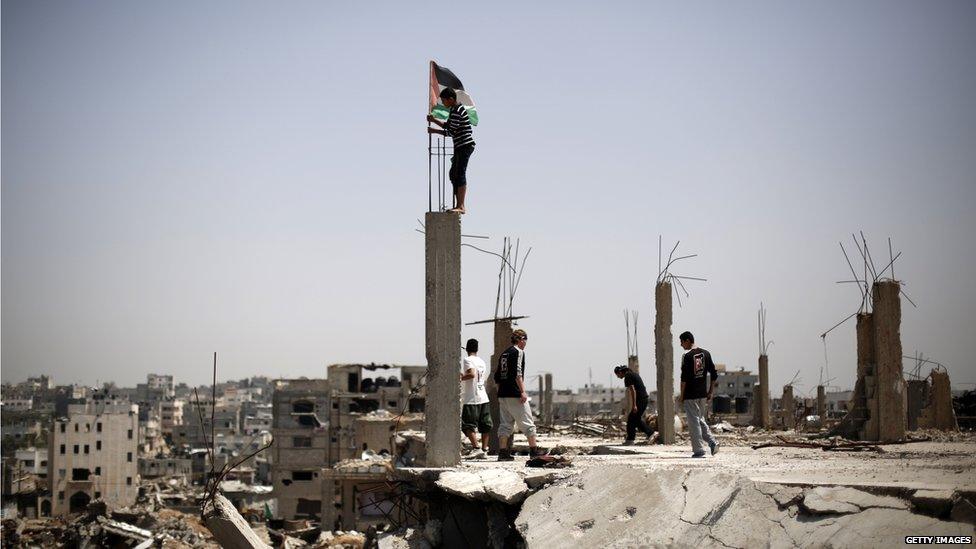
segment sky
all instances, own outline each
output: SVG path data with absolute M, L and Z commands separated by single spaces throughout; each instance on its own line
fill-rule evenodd
M 658 238 L 698 257 L 680 262 L 673 272 L 701 278 L 674 309 L 673 333 L 691 330 L 719 364 L 757 369 L 757 309 L 766 304 L 772 390 L 795 379 L 799 394 L 812 394 L 821 378 L 835 390 L 854 387 L 854 325 L 849 321 L 822 340 L 819 334 L 858 309 L 860 296 L 854 285 L 838 243 L 863 230 L 876 257 L 901 252 L 894 271 L 917 308 L 902 300 L 902 346 L 946 365 L 955 387 L 974 388 L 976 366 L 969 348 L 976 330 L 976 4 L 964 1 L 618 3 L 168 2 L 2 1 L 2 380 L 9 383 L 47 372 L 58 382 L 136 384 L 155 371 L 195 385 L 209 380 L 211 353 L 219 352 L 219 378 L 324 376 L 328 364 L 346 362 L 424 364 L 424 239 L 414 228 L 427 209 L 427 62 L 433 59 L 457 73 L 478 105 L 477 147 L 470 163 L 465 234 L 490 236 L 476 245 L 498 252 L 506 235 L 531 248 L 514 306 L 529 334 L 527 377 L 551 371 L 557 388 L 616 383 L 611 367 L 627 360 L 623 309 L 638 309 L 639 357 L 646 371 L 653 372 L 653 288 L 658 268 Z M 494 311 L 499 259 L 466 247 L 462 251 L 462 321 L 489 319 Z M 490 324 L 463 330 L 490 350 Z

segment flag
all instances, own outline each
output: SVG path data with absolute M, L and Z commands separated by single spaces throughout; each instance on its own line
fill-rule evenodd
M 439 93 L 446 88 L 451 88 L 456 92 L 458 103 L 464 106 L 468 113 L 470 124 L 475 127 L 478 123 L 478 115 L 473 100 L 465 91 L 462 83 L 452 71 L 431 61 L 430 66 L 430 98 L 429 113 L 439 120 L 446 121 L 449 115 L 449 109 L 442 104 Z

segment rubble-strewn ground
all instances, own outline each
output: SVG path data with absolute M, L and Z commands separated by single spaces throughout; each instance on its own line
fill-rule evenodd
M 561 446 L 574 454 L 574 470 L 611 465 L 625 465 L 648 470 L 679 469 L 708 469 L 745 476 L 756 481 L 818 485 L 883 486 L 911 489 L 949 489 L 976 493 L 976 434 L 919 434 L 956 442 L 931 441 L 879 446 L 879 451 L 825 451 L 818 449 L 773 447 L 753 450 L 751 446 L 763 442 L 776 442 L 778 433 L 738 434 L 716 434 L 722 448 L 716 456 L 700 459 L 691 458 L 690 444 L 622 446 L 617 442 L 594 439 L 576 439 L 565 437 L 540 437 L 542 447 Z M 490 461 L 466 461 L 463 466 L 524 469 L 524 462 L 500 463 Z M 600 455 L 586 454 L 597 451 Z
M 657 545 L 735 547 L 771 546 L 778 547 L 872 547 L 903 543 L 906 535 L 973 535 L 976 518 L 976 450 L 976 437 L 969 433 L 917 433 L 912 436 L 933 438 L 928 441 L 878 446 L 859 451 L 825 451 L 820 448 L 773 447 L 753 449 L 754 444 L 806 440 L 796 435 L 734 429 L 716 436 L 722 444 L 719 454 L 702 459 L 691 458 L 690 444 L 622 446 L 613 441 L 562 436 L 541 436 L 540 444 L 573 455 L 573 467 L 558 472 L 551 484 L 526 497 L 515 525 L 529 546 L 626 547 Z M 490 459 L 465 461 L 459 471 L 505 470 L 524 475 L 539 471 L 525 468 L 525 457 L 503 464 Z

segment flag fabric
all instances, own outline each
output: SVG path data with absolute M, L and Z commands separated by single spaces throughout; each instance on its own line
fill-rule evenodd
M 463 85 L 457 76 L 449 69 L 437 65 L 434 61 L 430 61 L 430 92 L 429 113 L 439 120 L 446 121 L 449 116 L 449 109 L 442 104 L 439 93 L 446 88 L 451 88 L 456 92 L 458 103 L 464 106 L 468 113 L 469 120 L 472 126 L 478 126 L 478 115 L 473 100 L 464 89 Z

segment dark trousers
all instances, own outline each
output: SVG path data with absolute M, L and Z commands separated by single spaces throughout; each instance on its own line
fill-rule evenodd
M 466 186 L 466 172 L 469 160 L 474 150 L 474 145 L 469 145 L 455 150 L 451 160 L 451 166 L 449 172 L 449 178 L 454 188 Z
M 637 429 L 647 435 L 651 435 L 653 432 L 645 422 L 643 417 L 648 404 L 648 400 L 637 400 L 636 404 L 638 408 L 636 412 L 630 412 L 627 419 L 627 440 L 631 441 L 635 440 Z

